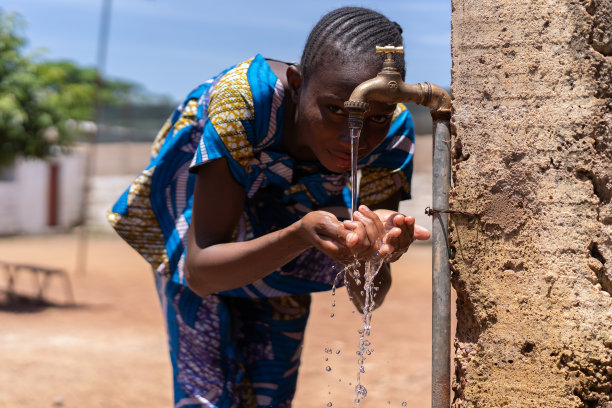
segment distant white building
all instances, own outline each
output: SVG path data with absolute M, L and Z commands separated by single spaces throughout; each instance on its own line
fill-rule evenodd
M 85 181 L 85 156 L 82 149 L 76 149 L 69 155 L 61 154 L 44 160 L 17 158 L 12 165 L 0 167 L 0 234 L 34 234 L 69 228 L 79 221 L 83 200 L 83 189 Z

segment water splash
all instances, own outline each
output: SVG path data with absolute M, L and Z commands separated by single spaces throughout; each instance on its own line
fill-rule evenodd
M 355 402 L 358 406 L 360 402 L 360 401 L 367 396 L 367 390 L 363 385 L 359 384 L 355 387 L 356 394 L 355 401 Z
M 361 285 L 361 279 L 363 279 L 363 290 L 361 293 L 364 298 L 362 313 L 362 326 L 358 331 L 359 336 L 358 349 L 356 353 L 358 360 L 357 384 L 355 387 L 355 404 L 359 405 L 362 399 L 366 397 L 367 393 L 367 389 L 361 383 L 361 374 L 365 372 L 365 362 L 366 356 L 370 356 L 374 350 L 371 346 L 372 344 L 368 338 L 370 334 L 371 328 L 372 313 L 375 307 L 375 295 L 378 289 L 375 285 L 374 280 L 383 264 L 387 261 L 387 257 L 383 256 L 378 251 L 371 259 L 364 261 L 364 273 L 361 277 L 361 264 L 356 261 L 346 266 L 345 270 L 345 282 L 348 290 L 349 281 L 346 274 L 350 274 L 357 285 Z M 349 290 L 349 297 L 351 292 Z
M 374 279 L 378 273 L 381 267 L 387 259 L 378 252 L 372 258 L 366 261 L 364 265 L 365 273 L 361 277 L 361 263 L 356 259 L 336 275 L 332 287 L 332 307 L 335 307 L 335 290 L 338 279 L 343 272 L 345 285 L 349 290 L 349 279 L 347 279 L 347 273 L 359 287 L 364 279 L 362 295 L 365 299 L 362 314 L 362 329 L 359 330 L 358 359 L 357 385 L 355 387 L 355 404 L 359 405 L 362 399 L 367 396 L 367 388 L 361 384 L 361 374 L 365 372 L 364 362 L 367 354 L 369 356 L 373 351 L 370 340 L 365 339 L 370 335 L 372 314 L 375 306 L 374 296 L 378 289 L 374 284 Z M 350 128 L 351 150 L 351 196 L 350 219 L 353 222 L 353 214 L 356 210 L 358 193 L 358 175 L 357 170 L 359 139 L 362 129 Z M 351 291 L 348 290 L 350 300 L 352 301 Z M 332 312 L 331 317 L 335 316 Z M 349 381 L 349 386 L 352 385 Z

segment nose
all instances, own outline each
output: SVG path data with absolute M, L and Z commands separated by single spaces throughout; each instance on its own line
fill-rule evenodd
M 369 138 L 365 132 L 362 132 L 359 138 L 359 140 L 358 151 L 361 153 L 365 152 L 369 152 L 371 147 L 369 142 Z

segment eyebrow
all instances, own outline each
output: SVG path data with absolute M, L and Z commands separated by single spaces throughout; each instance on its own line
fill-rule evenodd
M 384 107 L 382 108 L 378 114 L 387 115 L 392 115 L 395 111 L 395 107 L 392 107 L 392 105 L 388 105 L 389 107 L 390 108 Z
M 334 93 L 328 92 L 330 91 L 326 91 L 321 93 L 317 96 L 321 97 L 334 99 L 344 102 L 344 99 Z

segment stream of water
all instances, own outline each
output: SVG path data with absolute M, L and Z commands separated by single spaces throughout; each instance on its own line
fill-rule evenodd
M 351 148 L 351 197 L 350 218 L 353 222 L 353 214 L 356 209 L 358 191 L 357 174 L 358 152 L 359 141 L 361 129 L 354 128 L 350 128 Z
M 362 399 L 366 397 L 367 393 L 366 387 L 361 384 L 361 374 L 365 372 L 364 364 L 366 357 L 372 354 L 371 342 L 368 339 L 370 334 L 371 326 L 372 312 L 375 306 L 374 296 L 378 288 L 374 284 L 374 279 L 383 264 L 385 260 L 378 252 L 370 259 L 366 260 L 364 264 L 363 287 L 361 294 L 364 298 L 364 304 L 362 312 L 362 327 L 358 330 L 359 336 L 358 349 L 357 353 L 358 359 L 357 385 L 355 387 L 355 406 L 359 405 Z M 351 146 L 351 198 L 350 219 L 353 220 L 353 214 L 356 209 L 358 197 L 358 186 L 357 173 L 358 151 L 359 141 L 361 129 L 350 128 Z M 361 281 L 362 277 L 360 272 L 361 264 L 355 259 L 351 264 L 347 265 L 344 270 L 344 280 L 348 290 L 349 279 L 347 279 L 347 274 L 350 274 L 357 285 L 361 285 Z

